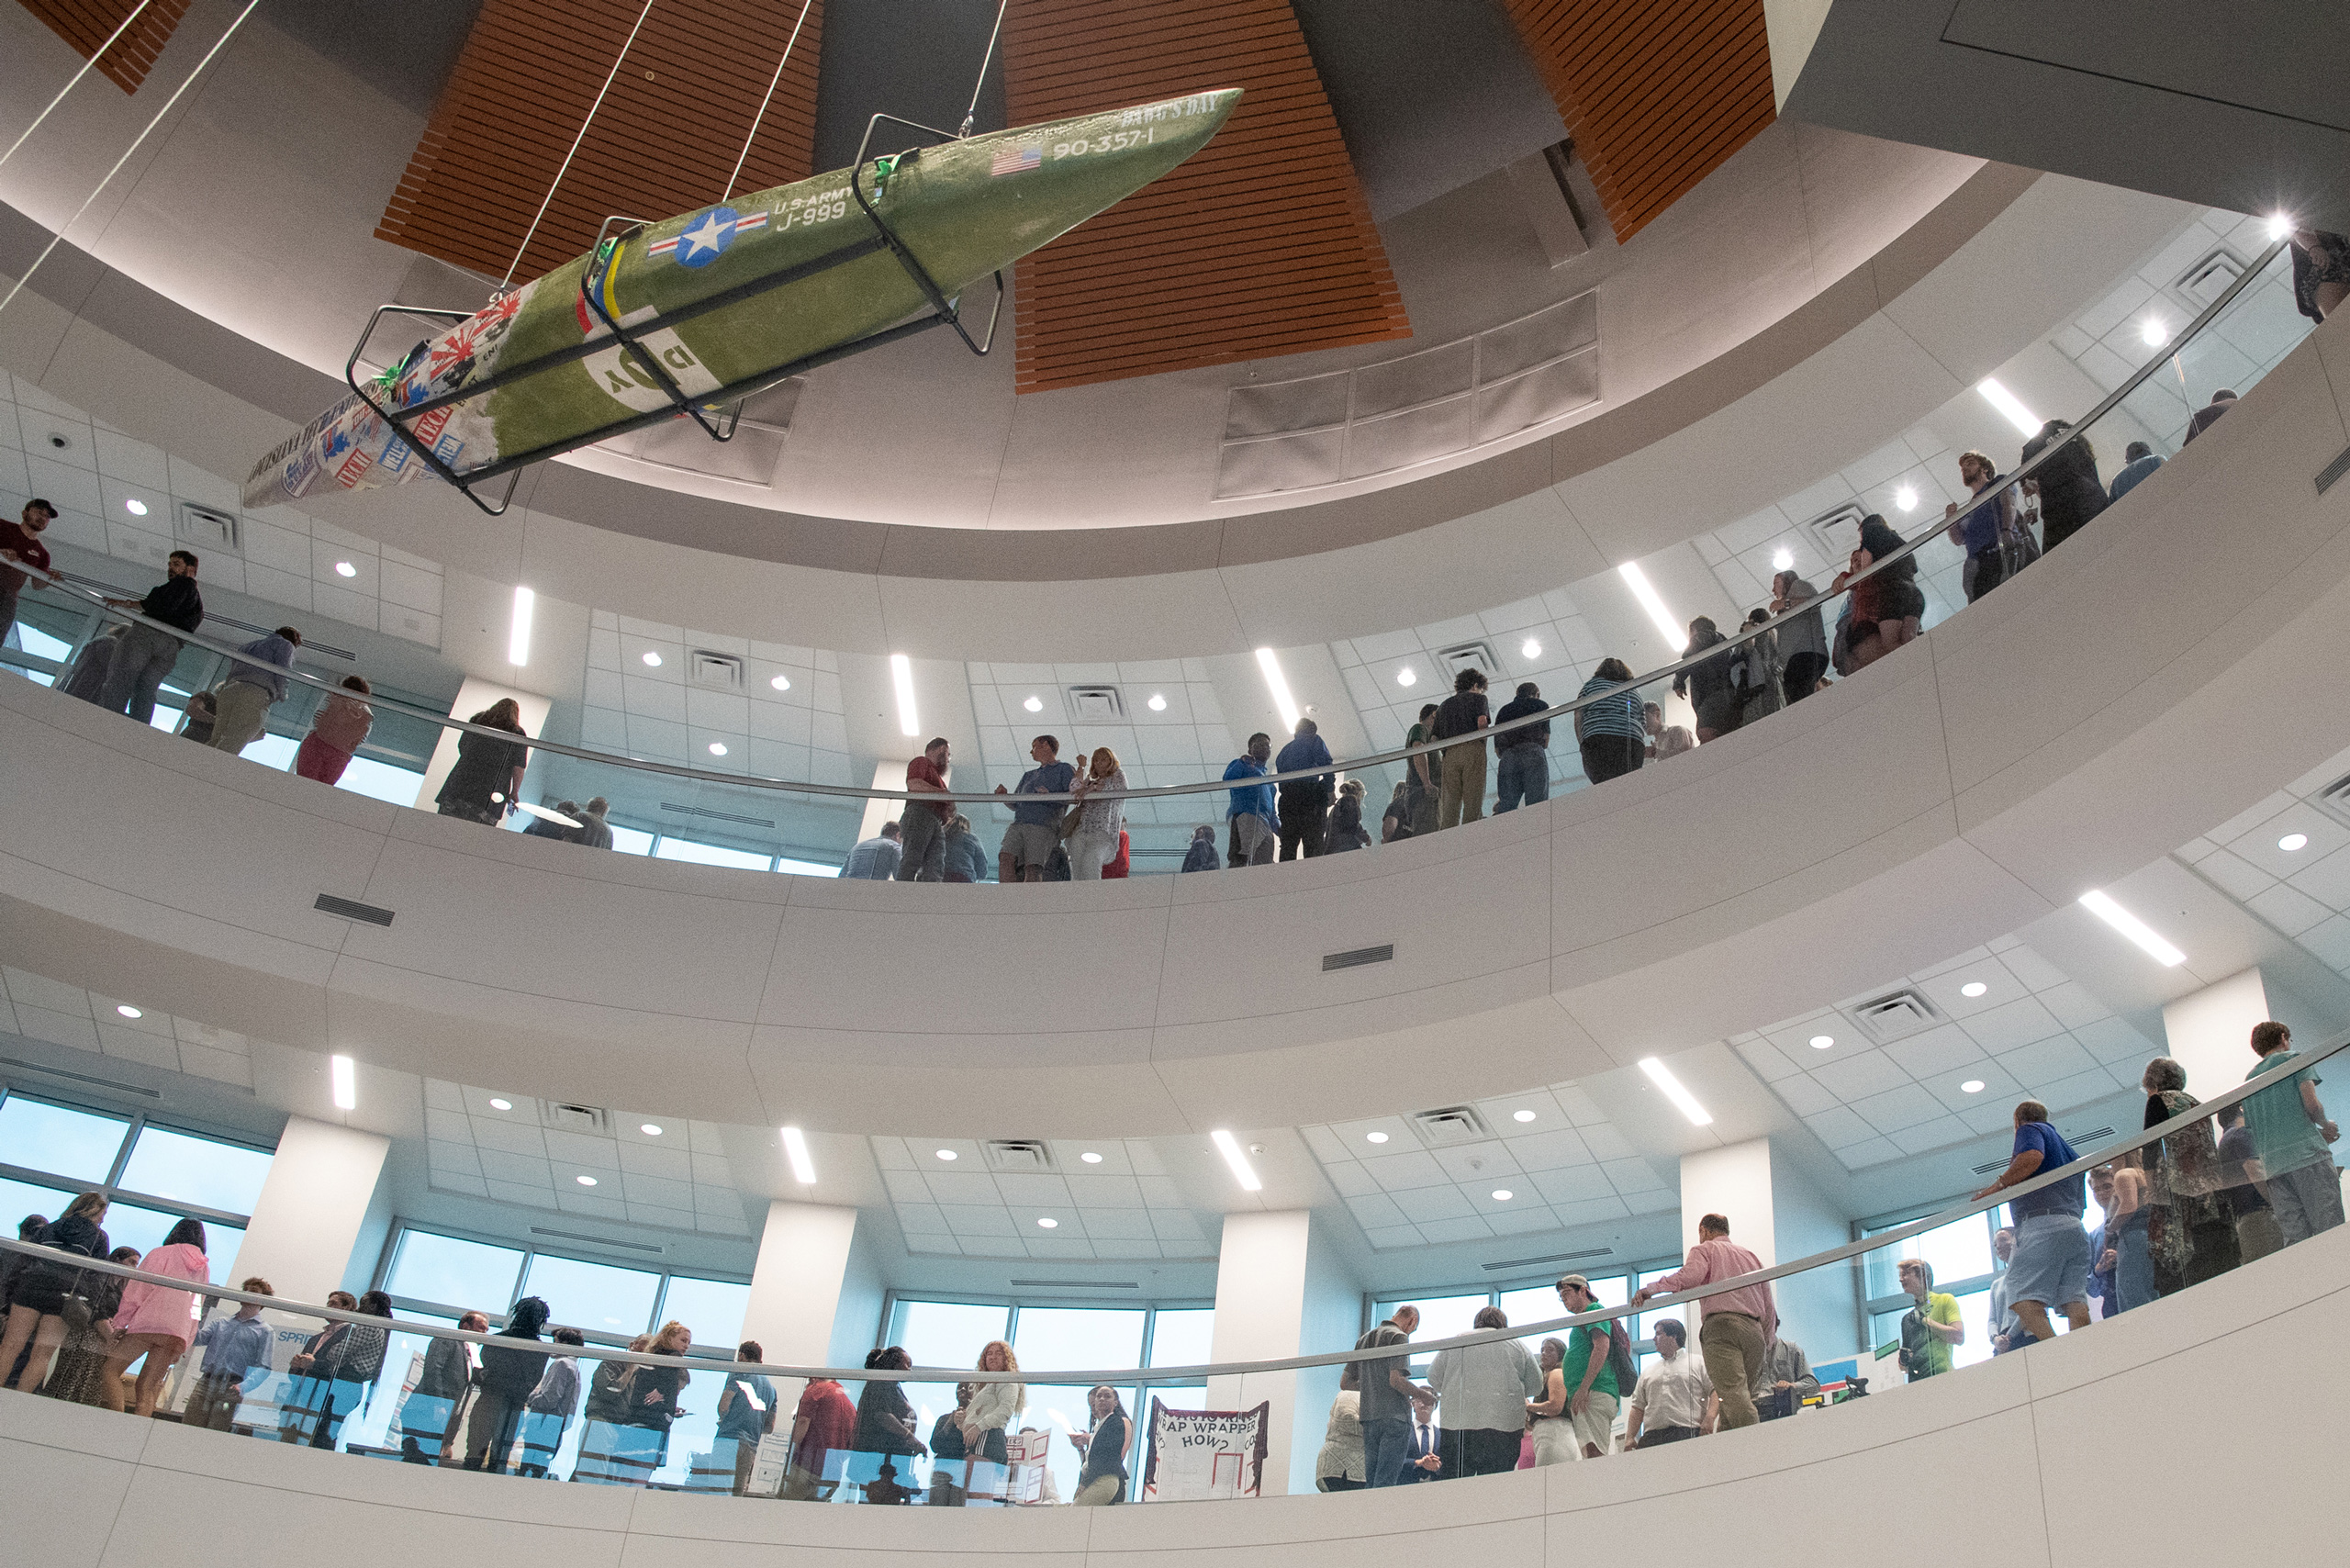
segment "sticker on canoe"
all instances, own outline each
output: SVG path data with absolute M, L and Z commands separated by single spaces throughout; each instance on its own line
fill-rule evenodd
M 742 216 L 729 207 L 717 207 L 701 215 L 697 222 L 677 235 L 652 243 L 647 253 L 656 257 L 670 257 L 685 267 L 697 268 L 708 265 L 725 252 L 737 235 L 765 227 L 770 216 L 763 210 Z

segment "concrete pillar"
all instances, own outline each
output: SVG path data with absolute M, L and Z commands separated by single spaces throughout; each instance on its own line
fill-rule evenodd
M 759 1342 L 767 1363 L 825 1365 L 860 1362 L 878 1325 L 878 1290 L 866 1291 L 862 1271 L 852 1269 L 857 1210 L 774 1199 L 770 1204 L 758 1250 L 744 1324 L 743 1338 Z M 777 1390 L 787 1416 L 797 1401 L 802 1384 L 795 1380 Z
M 1332 1265 L 1327 1249 L 1315 1246 L 1310 1211 L 1227 1214 L 1221 1237 L 1211 1357 L 1215 1362 L 1276 1358 L 1350 1346 L 1357 1336 L 1360 1314 L 1360 1294 L 1352 1282 Z M 1233 1411 L 1269 1402 L 1268 1457 L 1262 1482 L 1263 1495 L 1314 1490 L 1313 1465 L 1340 1373 L 1334 1368 L 1211 1378 L 1206 1397 L 1209 1408 Z
M 1696 1244 L 1698 1220 L 1710 1212 L 1729 1219 L 1731 1239 L 1753 1252 L 1766 1267 L 1839 1246 L 1851 1239 L 1850 1222 L 1788 1159 L 1774 1151 L 1767 1137 L 1683 1156 L 1681 1215 L 1684 1247 Z M 1782 1279 L 1774 1287 L 1785 1336 L 1802 1348 L 1812 1361 L 1833 1361 L 1855 1352 L 1862 1338 L 1856 1266 L 1847 1263 Z M 1698 1315 L 1694 1308 L 1684 1310 L 1694 1331 Z
M 390 1142 L 383 1136 L 296 1116 L 287 1122 L 235 1261 L 236 1281 L 256 1274 L 268 1280 L 278 1296 L 317 1304 L 344 1283 L 346 1270 L 370 1209 Z
M 2252 1027 L 2272 1016 L 2261 970 L 2255 966 L 2165 1005 L 2165 1052 L 2187 1069 L 2188 1092 L 2207 1100 L 2240 1084 L 2257 1059 L 2249 1045 Z

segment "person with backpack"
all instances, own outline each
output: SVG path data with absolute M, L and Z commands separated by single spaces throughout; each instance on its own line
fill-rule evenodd
M 1622 1394 L 1633 1385 L 1620 1375 L 1614 1340 L 1618 1325 L 1612 1323 L 1578 1326 L 1570 1332 L 1560 1370 L 1566 1416 L 1584 1459 L 1596 1459 L 1612 1451 L 1614 1421 Z M 1568 1314 L 1590 1312 L 1596 1304 L 1587 1277 L 1571 1272 L 1557 1281 L 1556 1290 Z M 1628 1340 L 1624 1358 L 1628 1361 Z
M 1699 1346 L 1720 1404 L 1719 1429 L 1755 1426 L 1760 1420 L 1751 1388 L 1767 1365 L 1766 1349 L 1777 1338 L 1778 1319 L 1772 1285 L 1763 1281 L 1702 1298 Z M 1758 1271 L 1765 1267 L 1753 1252 L 1730 1241 L 1729 1218 L 1719 1214 L 1706 1214 L 1698 1223 L 1698 1243 L 1690 1249 L 1684 1267 L 1648 1284 L 1635 1294 L 1630 1304 L 1636 1309 L 1651 1298 L 1699 1288 Z

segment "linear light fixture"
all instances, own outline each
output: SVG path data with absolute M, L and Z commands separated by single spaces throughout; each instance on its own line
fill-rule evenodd
M 527 666 L 530 653 L 535 599 L 534 591 L 528 587 L 518 585 L 514 590 L 509 648 L 509 661 L 511 666 L 521 667 Z
M 1256 649 L 1255 655 L 1285 729 L 1294 732 L 1302 714 L 1294 700 L 1274 650 L 1269 647 Z
M 348 1112 L 356 1108 L 355 1061 L 349 1055 L 332 1055 L 330 1058 L 330 1083 L 332 1102 L 337 1109 Z
M 2036 435 L 2042 428 L 2042 420 L 1995 377 L 1986 376 L 1977 383 L 1976 391 L 2022 434 L 2028 437 Z
M 817 1177 L 804 1133 L 798 1126 L 787 1126 L 780 1129 L 782 1140 L 795 1180 L 805 1186 L 816 1183 Z
M 1664 638 L 1667 647 L 1677 654 L 1686 649 L 1688 633 L 1675 622 L 1673 616 L 1636 562 L 1619 564 L 1618 572 L 1638 601 Z
M 1653 1057 L 1640 1059 L 1639 1066 L 1694 1126 L 1705 1126 L 1712 1123 L 1713 1117 L 1695 1098 L 1660 1058 Z
M 1229 1130 L 1217 1129 L 1211 1133 L 1212 1139 L 1230 1168 L 1236 1179 L 1243 1189 L 1249 1192 L 1261 1192 L 1262 1184 L 1241 1147 Z
M 910 657 L 902 654 L 893 654 L 889 657 L 901 731 L 903 735 L 912 737 L 919 735 L 921 732 L 913 686 Z
M 2177 967 L 2186 962 L 2186 955 L 2102 890 L 2092 890 L 2080 895 L 2079 902 L 2165 968 Z

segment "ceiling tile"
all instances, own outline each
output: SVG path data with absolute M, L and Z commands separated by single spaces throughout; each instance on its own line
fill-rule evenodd
M 1560 1207 L 1577 1203 L 1615 1197 L 1615 1188 L 1602 1169 L 1595 1165 L 1536 1173 L 1531 1179 L 1534 1187 L 1548 1203 Z
M 950 1229 L 960 1238 L 987 1237 L 1010 1237 L 1018 1234 L 1010 1212 L 1000 1205 L 968 1205 L 941 1204 L 941 1209 Z
M 2043 1004 L 2034 998 L 2026 998 L 1971 1017 L 1961 1026 L 1987 1051 L 1999 1056 L 2062 1033 L 2062 1026 Z
M 1910 1081 L 1908 1076 L 1894 1060 L 1880 1051 L 1869 1050 L 1844 1056 L 1830 1053 L 1812 1065 L 1811 1076 L 1828 1090 L 1848 1103 L 1894 1089 Z
M 1395 1194 L 1394 1202 L 1407 1218 L 1425 1226 L 1432 1221 L 1456 1218 L 1474 1213 L 1472 1204 L 1458 1188 L 1448 1186 L 1416 1189 Z
M 1585 1138 L 1572 1129 L 1559 1128 L 1520 1136 L 1505 1137 L 1504 1142 L 1523 1170 L 1532 1170 L 1564 1168 L 1594 1162 L 1595 1157 Z
M 1362 1164 L 1384 1190 L 1392 1193 L 1449 1183 L 1449 1178 L 1435 1159 L 1424 1152 L 1410 1151 L 1365 1160 Z

